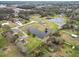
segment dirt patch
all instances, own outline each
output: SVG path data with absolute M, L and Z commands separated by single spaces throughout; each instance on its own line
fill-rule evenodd
M 61 36 L 65 41 L 78 45 L 79 45 L 79 40 L 68 35 L 69 34 L 62 33 Z

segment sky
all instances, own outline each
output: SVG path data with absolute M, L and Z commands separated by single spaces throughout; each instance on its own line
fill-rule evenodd
M 79 0 L 0 0 L 1 1 L 79 1 Z

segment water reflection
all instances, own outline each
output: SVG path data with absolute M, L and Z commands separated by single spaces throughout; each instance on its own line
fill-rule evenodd
M 47 36 L 52 32 L 55 32 L 53 31 L 49 29 L 48 28 L 47 32 L 43 31 L 45 32 L 42 32 L 39 30 L 30 26 L 29 28 L 28 28 L 31 33 L 35 35 L 41 39 L 42 39 Z

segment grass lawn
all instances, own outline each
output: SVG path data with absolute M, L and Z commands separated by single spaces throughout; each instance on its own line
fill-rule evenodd
M 15 47 L 10 43 L 5 39 L 7 38 L 4 38 L 0 33 L 0 48 L 8 48 L 5 50 L 0 50 L 0 57 L 7 57 L 10 56 L 8 57 L 13 56 L 21 56 L 16 47 Z
M 7 49 L 5 50 L 0 51 L 0 57 L 20 57 L 22 55 L 20 53 L 15 46 L 10 44 L 11 45 L 6 46 Z
M 59 29 L 57 24 L 56 24 L 53 22 L 48 22 L 46 19 L 45 22 L 46 24 L 50 29 L 55 30 Z
M 74 45 L 79 45 L 79 40 L 77 40 L 66 33 L 61 33 L 61 37 L 67 42 L 68 42 L 73 45 L 76 46 Z M 63 49 L 64 51 L 67 50 L 66 53 L 67 54 L 69 55 L 67 56 L 74 57 L 79 57 L 79 51 L 75 49 L 72 49 L 72 47 L 68 45 L 65 45 L 65 49 Z M 71 34 L 72 32 L 73 31 L 69 31 Z M 66 48 L 67 46 L 68 50 Z M 68 29 L 67 31 L 68 33 Z
M 79 57 L 79 50 L 75 49 L 77 48 L 73 49 L 69 46 L 67 45 L 65 45 L 65 47 L 64 52 L 66 50 L 66 54 L 71 57 Z M 67 47 L 68 49 L 65 48 Z
M 5 54 L 5 56 L 9 56 L 9 57 L 13 56 L 18 57 L 16 56 L 21 56 L 20 52 L 18 50 L 15 46 L 11 45 L 13 46 L 8 47 L 8 49 L 4 52 Z
M 5 55 L 3 51 L 0 51 L 0 57 L 4 57 Z
M 59 25 L 55 24 L 57 23 L 51 22 L 50 22 L 44 17 L 32 16 L 33 17 L 29 20 L 37 21 L 39 22 L 40 21 L 44 21 L 46 26 L 51 29 L 54 30 L 56 30 L 60 28 Z M 64 18 L 64 22 L 66 23 L 68 19 L 68 18 L 64 16 L 60 16 L 59 15 L 55 16 L 49 16 L 49 18 Z M 45 27 L 45 26 L 40 25 L 42 24 L 33 24 L 34 26 L 35 27 L 39 29 L 39 31 L 41 27 Z M 43 28 L 42 29 L 41 31 L 43 31 Z M 37 19 L 38 20 L 36 20 L 36 19 Z M 40 19 L 40 20 L 39 21 L 39 19 Z
M 6 38 L 4 38 L 0 33 L 0 48 L 2 48 L 8 45 L 8 40 L 7 42 Z
M 46 27 L 48 26 L 45 24 L 35 23 L 31 25 L 34 27 L 32 28 L 35 28 L 42 32 L 44 32 Z
M 46 18 L 42 18 L 42 20 L 44 20 L 46 25 L 50 27 L 48 28 L 51 28 L 53 30 L 58 30 L 59 29 L 59 25 L 57 25 L 57 24 L 53 22 L 49 22 Z M 53 17 L 51 18 L 55 18 L 57 17 Z
M 72 50 L 71 58 L 72 57 L 79 57 L 79 51 L 77 50 Z
M 61 49 L 62 52 L 61 53 L 62 55 L 67 57 L 68 55 L 68 57 L 71 56 L 73 51 L 72 50 L 71 46 L 66 44 L 64 44 L 64 48 Z
M 32 51 L 43 43 L 44 42 L 40 39 L 36 37 L 31 37 L 27 40 L 30 42 L 26 45 L 24 46 L 28 48 L 28 52 L 31 52 Z
M 74 38 L 68 34 L 66 33 L 71 31 L 66 30 L 68 31 L 66 32 L 62 32 L 65 30 L 62 30 L 60 31 L 61 37 L 62 38 L 66 41 L 73 44 L 79 45 L 79 40 L 75 38 Z

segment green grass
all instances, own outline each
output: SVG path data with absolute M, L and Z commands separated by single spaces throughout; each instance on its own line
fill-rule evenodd
M 6 39 L 7 38 L 4 38 L 0 33 L 0 48 L 2 48 L 8 45 L 8 43 Z
M 0 57 L 5 57 L 5 55 L 3 51 L 0 51 Z
M 45 30 L 45 27 L 39 23 L 35 23 L 31 25 L 34 26 L 32 27 L 42 32 L 46 31 Z M 41 30 L 41 28 L 42 28 L 42 29 Z
M 10 51 L 5 51 L 7 50 L 3 51 L 4 50 L 0 51 L 0 57 L 17 57 L 21 56 L 20 52 L 14 47 L 10 49 L 12 50 Z M 6 54 L 6 52 L 7 52 L 7 53 Z
M 74 22 L 77 24 L 75 25 L 79 25 L 79 21 Z
M 46 24 L 50 29 L 55 30 L 59 29 L 59 25 L 53 22 L 49 22 L 46 18 L 45 20 L 45 17 L 39 18 L 41 17 L 37 17 L 38 18 L 42 21 L 45 21 Z M 64 19 L 64 23 L 66 23 L 68 19 L 67 17 L 63 16 L 64 17 L 57 15 L 55 16 L 49 16 L 49 18 L 63 18 Z M 36 15 L 35 17 L 30 20 L 32 20 L 37 21 L 34 19 L 36 19 Z
M 68 51 L 67 55 L 71 57 L 79 57 L 79 48 L 77 48 L 72 49 L 73 44 L 75 47 L 78 47 L 74 45 L 76 44 L 72 43 L 67 43 L 69 44 L 65 44 L 65 47 L 68 47 L 71 51 L 70 53 L 68 49 L 67 51 Z
M 79 51 L 77 50 L 72 50 L 71 58 L 72 57 L 79 57 Z
M 7 52 L 9 53 L 4 55 L 7 57 L 20 57 L 21 55 L 19 51 L 15 48 L 13 49 L 11 50 L 13 51 Z
M 53 22 L 48 22 L 46 19 L 45 22 L 49 27 L 50 29 L 55 30 L 59 29 L 57 24 L 56 24 Z
M 41 45 L 43 42 L 42 40 L 36 37 L 35 38 L 31 37 L 28 39 L 29 41 L 30 42 L 26 45 L 24 45 L 28 48 L 28 52 L 34 51 L 32 50 L 34 49 Z
M 75 49 L 72 50 L 72 55 L 70 56 L 75 57 L 79 57 L 79 45 L 77 45 L 76 44 Z

